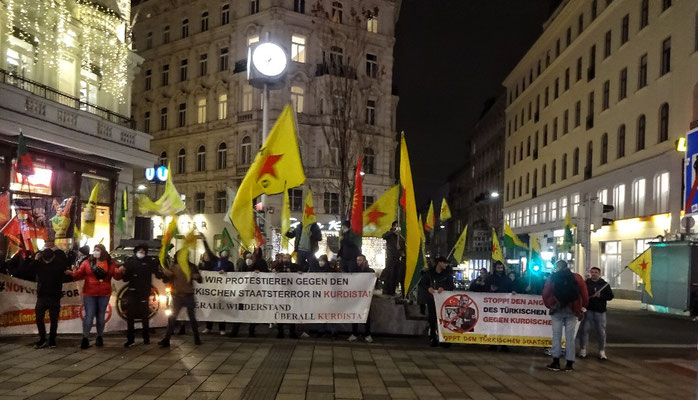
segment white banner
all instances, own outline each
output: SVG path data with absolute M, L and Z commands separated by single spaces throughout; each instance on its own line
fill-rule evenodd
M 203 284 L 195 286 L 197 320 L 204 321 L 239 322 L 260 323 L 362 323 L 366 322 L 372 298 L 376 277 L 373 273 L 243 273 L 233 272 L 222 274 L 215 272 L 202 271 Z M 180 317 L 186 317 L 182 311 Z
M 438 323 L 439 337 L 442 342 L 499 345 L 549 347 L 552 342 L 552 324 L 551 317 L 540 296 L 505 293 L 448 292 L 434 294 Z

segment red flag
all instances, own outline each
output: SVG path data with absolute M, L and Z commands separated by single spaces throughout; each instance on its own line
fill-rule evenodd
M 255 243 L 256 247 L 261 247 L 265 244 L 265 240 L 259 227 L 255 221 L 255 233 L 254 231 Z
M 21 227 L 17 216 L 15 216 L 0 229 L 0 234 L 7 236 L 10 240 L 18 244 L 21 244 Z
M 4 193 L 0 194 L 0 226 L 4 226 L 11 218 L 10 195 L 9 191 Z
M 360 156 L 358 160 L 355 176 L 353 200 L 350 222 L 351 222 L 351 228 L 355 235 L 361 236 L 363 227 L 363 188 L 361 172 L 362 168 L 362 157 Z

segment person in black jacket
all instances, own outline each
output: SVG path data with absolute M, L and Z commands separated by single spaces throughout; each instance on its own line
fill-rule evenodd
M 66 257 L 57 256 L 52 249 L 48 248 L 40 252 L 36 253 L 34 260 L 28 260 L 22 264 L 21 268 L 23 276 L 32 276 L 37 284 L 37 300 L 35 308 L 35 318 L 39 334 L 39 338 L 34 347 L 37 348 L 43 348 L 47 346 L 51 348 L 56 347 L 56 339 L 60 309 L 60 302 L 63 295 L 62 287 L 63 283 L 69 281 L 70 277 L 66 276 L 65 271 L 69 269 Z M 47 309 L 49 313 L 50 325 L 50 331 L 48 341 L 46 339 L 45 316 Z
M 294 247 L 297 257 L 297 261 L 303 271 L 308 271 L 311 265 L 315 267 L 317 263 L 315 255 L 319 248 L 318 242 L 322 240 L 322 234 L 317 222 L 310 225 L 309 229 L 305 230 L 302 223 L 298 223 L 296 227 L 286 232 L 286 237 L 294 239 Z
M 612 290 L 607 282 L 601 278 L 601 269 L 593 266 L 590 270 L 590 277 L 586 281 L 587 289 L 589 297 L 589 301 L 583 322 L 582 333 L 580 340 L 580 351 L 579 356 L 582 358 L 586 357 L 586 347 L 589 341 L 589 334 L 593 329 L 597 334 L 599 350 L 599 358 L 602 360 L 608 360 L 605 353 L 606 335 L 606 318 L 607 302 L 614 298 Z
M 494 269 L 492 273 L 488 277 L 486 281 L 486 286 L 489 292 L 500 293 L 509 293 L 513 291 L 513 287 L 512 282 L 507 275 L 504 265 L 501 261 L 496 261 L 494 264 Z
M 127 301 L 127 340 L 124 344 L 124 347 L 132 347 L 135 343 L 135 320 L 140 319 L 142 323 L 142 332 L 144 344 L 150 344 L 149 333 L 149 323 L 150 311 L 149 302 L 151 291 L 151 284 L 153 275 L 160 279 L 165 278 L 159 267 L 159 261 L 153 257 L 148 256 L 148 248 L 146 244 L 140 244 L 134 247 L 134 256 L 128 258 L 123 266 L 122 279 L 128 285 L 126 297 Z
M 422 288 L 426 288 L 429 294 L 427 301 L 428 309 L 429 334 L 431 341 L 431 346 L 435 347 L 439 345 L 439 339 L 437 327 L 437 314 L 434 297 L 434 293 L 440 293 L 444 291 L 449 291 L 454 290 L 453 271 L 449 266 L 448 261 L 444 256 L 436 258 L 434 267 L 424 272 L 418 286 Z
M 360 249 L 357 243 L 357 237 L 351 229 L 351 222 L 347 220 L 342 222 L 342 231 L 340 243 L 340 248 L 337 255 L 340 259 L 341 270 L 346 273 L 361 272 L 357 265 L 357 258 L 360 254 Z
M 359 332 L 358 334 L 359 325 L 364 325 L 364 341 L 368 343 L 373 343 L 373 339 L 371 333 L 370 314 L 370 304 L 369 306 L 369 311 L 368 315 L 364 324 L 354 323 L 352 325 L 352 333 L 347 340 L 350 342 L 354 342 L 358 340 Z M 375 274 L 375 270 L 371 269 L 365 255 L 361 254 L 356 259 L 357 272 L 364 273 L 371 273 Z
M 254 249 L 253 253 L 245 251 L 245 260 L 243 268 L 240 272 L 269 272 L 268 266 L 263 256 L 262 249 L 258 247 Z M 241 323 L 235 322 L 229 335 L 231 337 L 237 337 L 240 329 Z M 248 327 L 249 337 L 255 337 L 256 323 L 250 323 Z
M 489 275 L 486 268 L 481 268 L 480 273 L 476 279 L 470 284 L 469 290 L 475 292 L 488 292 L 489 288 L 486 283 Z
M 385 280 L 383 290 L 383 294 L 388 295 L 394 295 L 401 275 L 401 253 L 403 253 L 405 248 L 405 242 L 400 233 L 400 229 L 397 221 L 394 221 L 391 226 L 390 230 L 382 236 L 386 243 L 386 257 Z

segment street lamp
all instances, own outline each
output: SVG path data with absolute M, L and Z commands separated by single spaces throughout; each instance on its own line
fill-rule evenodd
M 494 199 L 499 197 L 499 193 L 496 191 L 490 193 L 490 197 Z

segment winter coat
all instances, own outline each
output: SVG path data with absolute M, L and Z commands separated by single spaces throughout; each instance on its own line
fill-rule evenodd
M 508 277 L 505 272 L 500 275 L 495 271 L 491 274 L 488 277 L 485 284 L 487 289 L 486 291 L 497 293 L 511 293 L 513 290 L 513 283 Z
M 470 285 L 469 290 L 475 292 L 487 292 L 489 291 L 489 287 L 486 283 L 486 279 L 480 279 L 480 277 L 479 276 L 476 280 L 472 281 Z
M 37 284 L 37 298 L 45 297 L 60 298 L 63 296 L 62 287 L 63 283 L 71 280 L 64 272 L 70 268 L 67 262 L 64 258 L 54 256 L 53 260 L 48 264 L 41 260 L 35 260 L 24 263 L 22 267 L 23 270 L 22 275 L 32 275 Z
M 300 265 L 297 264 L 292 262 L 287 263 L 281 262 L 274 264 L 272 267 L 273 272 L 297 272 L 301 271 Z
M 243 260 L 241 272 L 256 272 L 254 271 L 263 272 L 269 272 L 269 270 L 267 262 L 263 259 L 258 259 L 260 260 L 256 260 L 252 266 L 247 266 L 247 265 L 244 260 Z
M 356 259 L 360 254 L 360 250 L 356 242 L 356 235 L 350 230 L 344 233 L 343 232 L 340 242 L 340 248 L 337 255 L 341 259 L 343 266 L 349 266 L 356 267 Z M 358 272 L 358 268 L 354 270 L 343 271 L 345 272 Z
M 578 287 L 578 296 L 576 300 L 567 306 L 572 310 L 574 314 L 581 318 L 582 315 L 582 308 L 587 306 L 588 302 L 588 293 L 584 279 L 580 274 L 573 273 Z M 556 274 L 559 274 L 563 271 L 559 271 L 552 275 L 546 282 L 544 287 L 542 296 L 545 306 L 552 311 L 558 306 L 558 302 L 554 294 L 554 278 Z
M 431 268 L 422 272 L 422 276 L 418 285 L 418 290 L 427 295 L 427 301 L 433 301 L 433 296 L 428 291 L 429 287 L 437 290 L 441 288 L 448 291 L 454 290 L 455 287 L 453 279 L 453 270 L 449 267 L 439 273 L 437 272 L 435 268 Z
M 310 252 L 314 254 L 319 250 L 318 242 L 322 240 L 322 234 L 320 229 L 317 223 L 313 223 L 310 227 Z M 295 228 L 290 230 L 286 233 L 286 237 L 294 239 L 294 249 L 299 252 L 299 245 L 301 238 L 303 228 L 303 224 L 299 223 Z
M 152 257 L 147 256 L 141 259 L 135 257 L 131 257 L 127 259 L 124 265 L 125 271 L 122 276 L 122 280 L 128 283 L 128 294 L 136 296 L 141 299 L 147 299 L 150 295 L 151 291 L 152 277 L 154 274 L 157 278 L 161 279 L 165 276 L 161 271 L 158 260 Z
M 590 278 L 585 281 L 589 297 L 587 310 L 597 312 L 606 312 L 607 308 L 607 302 L 613 299 L 614 295 L 610 286 L 601 277 L 596 281 L 594 281 Z M 600 297 L 591 297 L 600 290 Z
M 193 283 L 195 281 L 201 284 L 202 278 L 197 266 L 192 263 L 189 263 L 190 272 L 191 276 L 191 280 L 188 280 L 184 272 L 179 265 L 180 264 L 174 263 L 171 267 L 164 270 L 164 275 L 169 279 L 172 284 L 172 291 L 174 296 L 182 296 L 193 295 L 194 292 Z
M 111 279 L 121 279 L 121 274 L 116 264 L 113 260 L 111 262 L 107 261 L 97 261 L 97 265 L 106 271 L 106 277 L 100 281 L 92 271 L 91 264 L 94 258 L 90 257 L 89 259 L 85 260 L 73 274 L 73 280 L 77 281 L 78 280 L 84 279 L 83 292 L 83 296 L 110 296 L 112 292 Z
M 386 242 L 386 260 L 398 260 L 405 248 L 405 240 L 400 236 L 400 232 L 394 231 L 389 231 L 382 235 L 382 237 Z

